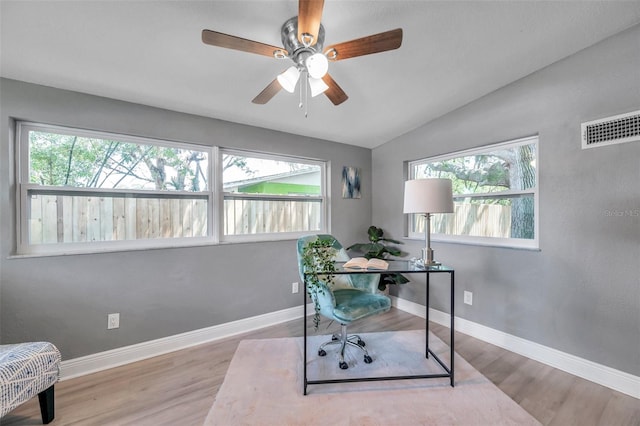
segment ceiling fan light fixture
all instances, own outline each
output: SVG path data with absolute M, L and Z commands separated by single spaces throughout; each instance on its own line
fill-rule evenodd
M 329 89 L 329 87 L 322 79 L 318 78 L 309 77 L 308 79 L 309 85 L 311 92 L 311 96 L 314 97 L 323 93 L 327 90 Z
M 277 79 L 283 89 L 290 93 L 293 93 L 300 76 L 300 72 L 297 67 L 291 66 L 284 72 L 277 76 Z
M 324 54 L 320 53 L 315 53 L 307 58 L 305 61 L 305 65 L 310 76 L 318 80 L 328 73 L 328 62 L 327 58 Z
M 280 34 L 283 47 L 267 44 L 220 32 L 206 29 L 202 30 L 202 42 L 209 45 L 280 59 L 290 59 L 295 65 L 284 71 L 268 84 L 251 102 L 258 104 L 265 104 L 281 90 L 294 93 L 300 74 L 304 74 L 303 80 L 304 90 L 300 90 L 300 102 L 302 106 L 303 92 L 305 104 L 309 90 L 312 85 L 312 97 L 323 92 L 336 107 L 346 101 L 348 97 L 344 91 L 328 73 L 328 62 L 342 60 L 394 50 L 402 46 L 403 30 L 399 28 L 335 44 L 323 51 L 325 36 L 325 29 L 321 22 L 325 0 L 298 0 L 298 16 L 290 17 L 281 27 Z

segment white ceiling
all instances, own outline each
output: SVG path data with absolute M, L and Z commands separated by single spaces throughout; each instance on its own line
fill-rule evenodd
M 129 1 L 23 1 L 1 0 L 0 72 L 5 77 L 313 137 L 372 148 L 569 55 L 640 22 L 640 1 L 325 1 L 322 21 L 326 31 L 325 46 L 401 27 L 404 32 L 403 44 L 398 50 L 330 63 L 330 73 L 350 98 L 337 108 L 324 95 L 308 101 L 308 119 L 298 107 L 298 95 L 282 91 L 265 105 L 255 105 L 250 101 L 291 63 L 281 60 L 202 44 L 201 29 L 210 29 L 281 47 L 280 27 L 288 18 L 297 15 L 297 1 L 177 1 L 155 0 Z

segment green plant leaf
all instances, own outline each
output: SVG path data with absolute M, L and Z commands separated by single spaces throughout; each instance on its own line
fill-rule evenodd
M 315 314 L 313 318 L 314 328 L 317 330 L 320 322 L 320 308 L 317 296 L 324 293 L 323 281 L 329 288 L 333 282 L 334 274 L 336 270 L 334 262 L 336 251 L 334 245 L 335 241 L 330 237 L 320 237 L 307 243 L 303 249 L 302 258 L 303 265 L 306 275 L 305 284 L 310 294 L 315 295 L 314 302 Z
M 375 258 L 382 259 L 386 259 L 390 256 L 403 256 L 407 254 L 396 247 L 392 246 L 386 246 L 384 243 L 404 244 L 402 242 L 389 238 L 383 238 L 384 233 L 382 229 L 375 226 L 370 226 L 367 231 L 370 243 L 354 243 L 346 249 L 361 253 L 367 259 Z M 410 281 L 405 277 L 399 273 L 381 274 L 378 286 L 379 291 L 384 291 L 388 285 L 403 284 Z
M 392 255 L 395 256 L 402 256 L 402 251 L 394 247 L 386 247 L 387 252 Z
M 396 240 L 388 238 L 382 238 L 379 240 L 397 244 L 403 244 L 403 242 Z
M 381 239 L 384 233 L 382 229 L 374 226 L 369 226 L 368 231 L 369 240 L 373 242 L 377 242 L 380 238 Z

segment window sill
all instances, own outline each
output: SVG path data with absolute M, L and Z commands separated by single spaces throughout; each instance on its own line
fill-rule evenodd
M 530 251 L 538 252 L 542 251 L 539 245 L 511 244 L 501 242 L 489 241 L 456 240 L 446 239 L 435 237 L 432 234 L 431 238 L 431 242 L 449 244 L 483 247 L 499 248 Z M 424 238 L 404 237 L 403 236 L 402 241 L 420 241 L 424 243 Z
M 152 246 L 110 247 L 97 247 L 82 249 L 74 249 L 54 251 L 9 254 L 6 259 L 21 259 L 47 257 L 74 256 L 102 254 L 128 252 L 178 249 L 213 246 L 220 246 L 240 244 L 255 244 L 285 241 L 294 241 L 298 238 L 287 234 L 281 238 L 271 237 L 261 239 L 226 241 L 215 242 L 211 240 L 196 242 L 191 242 L 184 244 L 177 244 L 160 246 L 156 245 Z

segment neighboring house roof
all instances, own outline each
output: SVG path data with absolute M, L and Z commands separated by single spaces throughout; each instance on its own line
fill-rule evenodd
M 317 173 L 320 171 L 316 168 L 306 168 L 293 171 L 258 177 L 240 180 L 229 182 L 223 183 L 223 189 L 226 189 L 238 187 L 251 185 L 263 182 L 272 182 L 287 178 L 309 174 L 313 173 Z

